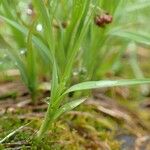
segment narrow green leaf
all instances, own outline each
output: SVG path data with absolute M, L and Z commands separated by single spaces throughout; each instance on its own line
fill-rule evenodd
M 54 94 L 56 97 L 56 93 L 58 88 L 58 76 L 57 65 L 54 63 L 56 62 L 54 62 L 52 74 L 52 78 L 51 89 L 51 98 L 54 99 Z M 58 96 L 58 95 L 57 94 L 57 96 Z
M 32 38 L 33 42 L 35 45 L 39 53 L 42 57 L 45 62 L 47 63 L 51 62 L 52 64 L 52 56 L 50 55 L 48 47 L 39 39 L 35 36 L 33 34 Z M 8 24 L 12 26 L 18 30 L 26 36 L 28 35 L 28 29 L 22 25 L 21 25 L 17 23 L 12 20 L 9 19 L 5 17 L 0 15 L 0 18 L 7 22 Z
M 17 50 L 15 50 L 12 48 L 8 49 L 6 49 L 6 50 L 13 61 L 17 66 L 17 67 L 19 70 L 21 74 L 22 79 L 26 86 L 28 86 L 27 70 L 27 69 L 24 63 L 16 51 Z
M 74 62 L 75 57 L 81 45 L 81 43 L 86 32 L 88 28 L 90 21 L 92 13 L 91 11 L 88 15 L 90 3 L 90 0 L 89 0 L 85 3 L 85 7 L 83 4 L 85 2 L 81 1 L 82 5 L 80 4 L 81 5 L 80 8 L 82 11 L 82 13 L 80 13 L 80 17 L 78 16 L 80 19 L 76 22 L 78 22 L 78 24 L 74 26 L 73 24 L 73 28 L 76 29 L 74 36 L 76 37 L 72 38 L 73 39 L 74 39 L 73 45 L 70 48 L 69 46 L 67 57 L 68 64 L 67 62 L 66 68 L 64 74 L 64 78 L 65 82 L 69 79 L 71 72 L 72 67 Z M 78 5 L 79 1 L 74 1 L 76 5 Z M 67 40 L 68 42 L 71 40 Z M 75 6 L 77 7 L 79 6 Z M 72 33 L 71 34 L 72 36 Z
M 113 87 L 118 86 L 125 86 L 143 84 L 150 84 L 150 79 L 132 79 L 130 80 L 117 80 L 115 81 L 111 80 L 95 81 L 90 81 L 81 83 L 74 85 L 67 90 L 64 94 L 66 94 L 70 92 L 84 90 L 94 89 L 101 88 Z
M 55 113 L 53 117 L 53 120 L 55 120 L 64 113 L 69 111 L 73 109 L 82 103 L 86 100 L 86 98 L 82 98 L 82 99 L 75 100 L 71 102 L 69 102 L 58 109 Z
M 27 62 L 27 69 L 28 83 L 28 87 L 31 93 L 32 100 L 34 100 L 36 94 L 37 86 L 37 67 L 36 63 L 37 65 L 36 58 L 36 52 L 32 45 L 32 39 L 33 33 L 32 35 L 35 26 L 35 22 L 34 21 L 32 25 L 31 25 L 27 39 L 27 54 L 26 58 Z
M 12 5 L 10 5 L 9 0 L 2 0 L 3 3 L 2 4 L 3 9 L 4 13 L 4 15 L 8 18 L 17 22 L 19 19 L 18 17 L 17 19 L 17 14 L 16 13 L 18 12 L 14 11 L 11 10 L 16 8 L 12 7 Z M 12 34 L 13 32 L 13 37 L 15 38 L 16 42 L 20 48 L 24 47 L 25 45 L 24 37 L 22 33 L 18 30 L 12 26 L 10 26 L 11 28 Z
M 4 143 L 4 142 L 14 135 L 18 132 L 21 131 L 24 127 L 28 126 L 31 122 L 26 124 L 22 126 L 21 126 L 15 130 L 10 133 L 2 139 L 0 140 L 0 144 Z
M 53 55 L 54 51 L 54 41 L 53 36 L 54 38 L 52 30 L 52 21 L 50 17 L 50 14 L 49 14 L 46 6 L 43 0 L 33 0 L 34 6 L 35 4 L 36 9 L 41 21 L 42 21 L 42 22 L 44 29 L 44 33 L 48 44 L 50 49 L 50 53 L 53 53 L 50 55 Z
M 150 7 L 150 1 L 148 0 L 140 2 L 139 2 L 132 4 L 131 5 L 127 7 L 126 12 L 131 13 L 135 11 L 138 11 L 144 9 L 148 7 Z
M 135 79 L 143 79 L 145 78 L 143 73 L 141 69 L 138 61 L 137 52 L 137 47 L 135 43 L 133 42 L 131 42 L 130 44 L 129 42 L 128 49 L 130 53 L 130 59 L 129 59 L 131 66 L 132 69 L 135 77 L 137 78 Z M 148 95 L 149 93 L 149 89 L 147 85 L 141 85 L 141 91 L 143 95 Z
M 144 44 L 150 46 L 150 36 L 138 33 L 126 31 L 117 30 L 119 31 L 116 31 L 108 33 L 109 34 L 115 36 L 121 37 L 121 38 L 136 42 L 142 44 Z
M 52 82 L 51 89 L 52 87 L 51 95 L 52 99 L 54 99 L 53 97 L 55 94 L 57 90 L 58 84 L 58 70 L 57 70 L 58 68 L 55 57 L 55 48 L 54 41 L 53 28 L 52 21 L 53 21 L 51 17 L 52 16 L 54 16 L 54 14 L 50 14 L 44 2 L 45 1 L 37 0 L 33 0 L 34 3 L 38 14 L 39 14 L 40 19 L 42 22 L 44 29 L 44 34 L 46 38 L 49 48 L 49 52 L 51 56 L 51 60 L 53 65 L 52 78 Z

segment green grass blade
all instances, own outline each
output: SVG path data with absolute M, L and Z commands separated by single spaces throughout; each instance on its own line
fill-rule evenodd
M 150 79 L 132 79 L 130 80 L 115 80 L 117 81 L 110 80 L 94 81 L 90 81 L 81 83 L 74 85 L 68 89 L 65 93 L 66 94 L 70 92 L 84 90 L 94 89 L 101 88 L 113 87 L 118 86 L 128 86 L 142 84 L 150 84 Z
M 58 66 L 56 62 L 55 55 L 55 48 L 54 41 L 53 28 L 52 21 L 53 21 L 51 16 L 54 16 L 54 14 L 49 14 L 46 6 L 44 2 L 45 1 L 37 0 L 33 0 L 34 3 L 36 7 L 37 12 L 39 15 L 40 19 L 42 22 L 44 28 L 44 32 L 49 48 L 49 53 L 50 53 L 53 66 L 52 81 L 52 86 L 51 84 L 52 89 L 51 93 L 52 99 L 56 92 L 58 85 Z
M 28 77 L 28 87 L 31 93 L 32 100 L 34 100 L 36 95 L 37 85 L 37 67 L 36 62 L 37 64 L 36 59 L 36 52 L 34 48 L 32 46 L 32 33 L 34 29 L 35 23 L 33 23 L 30 29 L 27 40 L 27 58 L 26 56 L 27 62 L 27 71 L 28 75 L 27 73 Z
M 141 2 L 139 2 L 132 4 L 126 8 L 128 9 L 124 10 L 129 13 L 133 13 L 135 11 L 139 11 L 144 9 L 148 7 L 150 7 L 150 1 L 148 0 L 147 1 Z
M 27 70 L 25 65 L 18 53 L 17 50 L 13 49 L 11 45 L 7 42 L 6 42 L 2 36 L 0 34 L 0 41 L 2 42 L 1 47 L 5 49 L 6 53 L 8 53 L 8 54 L 14 63 L 15 65 L 16 63 L 16 65 L 19 70 L 21 74 L 22 80 L 24 81 L 25 85 L 28 85 Z
M 9 55 L 13 61 L 17 66 L 17 67 L 19 70 L 21 74 L 22 79 L 26 86 L 28 86 L 28 80 L 27 73 L 27 69 L 24 63 L 21 58 L 16 51 L 17 50 L 15 50 L 12 48 L 8 49 L 7 50 L 7 51 Z
M 128 31 L 124 31 L 118 30 L 120 31 L 116 31 L 108 33 L 109 34 L 115 36 L 117 36 L 121 38 L 136 42 L 142 44 L 144 44 L 150 46 L 150 36 L 149 36 L 142 34 Z
M 7 135 L 7 136 L 0 140 L 0 144 L 4 143 L 4 142 L 13 136 L 18 132 L 24 128 L 24 127 L 28 126 L 31 122 L 26 124 L 22 126 L 21 126 Z
M 57 67 L 55 63 L 56 62 L 54 62 L 52 74 L 51 88 L 51 98 L 52 100 L 56 98 L 54 97 L 59 95 L 56 95 L 56 94 L 58 87 L 58 79 L 59 77 L 58 76 Z
M 33 0 L 35 6 L 38 14 L 40 18 L 41 22 L 43 25 L 44 29 L 44 33 L 50 49 L 50 53 L 55 53 L 54 52 L 54 41 L 53 39 L 54 35 L 53 37 L 52 26 L 52 21 L 50 17 L 50 14 L 48 12 L 46 5 L 45 5 L 43 0 Z M 54 54 L 50 54 L 52 55 Z
M 91 16 L 91 14 L 88 14 L 89 10 L 88 12 L 90 4 L 90 0 L 88 0 L 85 4 L 85 8 L 83 4 L 80 6 L 83 10 L 82 9 L 82 13 L 80 13 L 80 17 L 78 16 L 80 19 L 79 21 L 78 19 L 78 28 L 74 27 L 76 30 L 74 34 L 76 38 L 75 37 L 73 44 L 74 42 L 73 46 L 68 49 L 67 59 L 68 61 L 64 74 L 64 79 L 66 83 L 68 79 L 69 79 L 71 71 L 74 61 L 76 55 L 78 51 L 81 46 L 81 43 L 86 32 L 88 28 L 90 22 Z M 79 1 L 75 3 L 77 6 Z M 84 2 L 82 1 L 81 1 L 82 3 Z
M 52 56 L 50 55 L 48 47 L 39 39 L 35 36 L 33 34 L 32 38 L 33 42 L 35 45 L 39 53 L 45 62 L 45 63 L 49 63 L 51 62 L 52 64 Z M 18 30 L 26 36 L 28 35 L 28 29 L 25 27 L 21 25 L 20 25 L 14 21 L 9 19 L 5 17 L 0 15 L 1 20 L 2 19 L 10 25 L 17 29 Z
M 66 104 L 65 104 L 58 109 L 55 113 L 53 117 L 53 120 L 55 120 L 64 113 L 70 111 L 82 103 L 86 100 L 86 98 L 82 98 L 82 99 L 75 100 L 71 102 L 69 102 Z
M 2 0 L 2 5 L 4 13 L 4 15 L 8 18 L 17 22 L 18 20 L 16 16 L 17 16 L 16 12 L 14 13 L 12 13 L 12 9 L 13 9 L 10 5 L 8 0 Z M 11 25 L 11 30 L 16 41 L 19 47 L 21 48 L 25 46 L 25 43 L 23 35 L 21 32 L 12 26 Z
M 137 79 L 143 79 L 145 78 L 143 73 L 141 69 L 138 61 L 137 52 L 137 47 L 135 43 L 134 42 L 130 42 L 132 43 L 129 43 L 128 47 L 130 54 L 130 60 L 129 60 L 131 65 L 130 65 L 133 71 L 134 75 L 136 78 Z M 143 95 L 148 95 L 149 93 L 149 89 L 147 85 L 141 85 L 141 91 Z

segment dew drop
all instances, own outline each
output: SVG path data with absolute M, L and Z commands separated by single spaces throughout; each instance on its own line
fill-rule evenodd
M 32 15 L 33 12 L 32 9 L 28 8 L 27 10 L 27 14 L 30 15 Z
M 43 30 L 42 24 L 38 24 L 36 27 L 36 30 L 40 32 L 42 31 L 42 28 Z
M 75 70 L 73 73 L 73 76 L 77 76 L 78 74 L 77 70 L 76 72 Z
M 23 48 L 20 52 L 20 55 L 24 55 L 26 52 L 25 48 L 24 50 Z

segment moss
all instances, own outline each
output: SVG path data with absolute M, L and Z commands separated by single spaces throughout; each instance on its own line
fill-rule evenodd
M 35 137 L 35 136 L 41 122 L 38 118 L 36 121 L 32 121 L 29 125 L 20 131 L 19 131 L 11 137 L 1 145 L 0 149 L 6 148 L 7 143 L 13 143 L 22 142 L 26 144 L 22 144 L 22 149 L 25 150 L 29 148 L 35 150 L 41 149 L 46 150 L 52 149 L 59 150 L 63 149 L 66 150 L 79 150 L 77 149 L 84 150 L 88 148 L 88 147 L 91 148 L 98 149 L 99 146 L 104 144 L 106 142 L 109 146 L 117 148 L 115 147 L 119 147 L 119 143 L 115 140 L 113 140 L 113 133 L 112 136 L 110 131 L 108 131 L 108 127 L 106 127 L 102 124 L 101 124 L 94 119 L 86 117 L 78 116 L 74 118 L 72 114 L 66 114 L 65 116 L 60 119 L 60 121 L 57 121 L 53 130 L 48 132 L 43 139 L 39 142 L 38 143 Z M 20 120 L 17 116 L 8 114 L 4 116 L 6 117 L 1 117 L 0 119 L 1 125 L 0 123 L 0 128 L 1 132 L 0 137 L 1 139 L 19 127 L 26 124 L 29 120 Z M 82 106 L 81 110 L 84 109 L 86 110 L 86 106 Z M 87 106 L 87 110 L 90 109 Z M 102 126 L 99 129 L 98 126 Z M 103 135 L 101 134 L 99 133 L 103 133 Z

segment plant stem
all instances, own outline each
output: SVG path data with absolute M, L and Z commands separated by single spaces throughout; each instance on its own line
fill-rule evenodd
M 50 104 L 49 104 L 45 117 L 39 131 L 38 130 L 37 137 L 39 139 L 41 139 L 44 134 L 48 129 L 50 126 L 51 128 L 52 122 L 53 124 L 52 120 L 52 116 L 53 110 Z
M 58 109 L 62 98 L 61 95 L 58 99 L 59 94 L 60 96 L 61 94 L 61 90 L 63 90 L 65 86 L 65 84 L 60 84 L 61 89 L 58 89 L 58 90 L 60 93 L 55 93 L 51 99 L 48 106 L 47 111 L 45 115 L 45 117 L 39 130 L 37 134 L 37 138 L 39 141 L 49 128 L 52 128 L 52 125 L 55 119 L 53 118 L 54 112 Z

